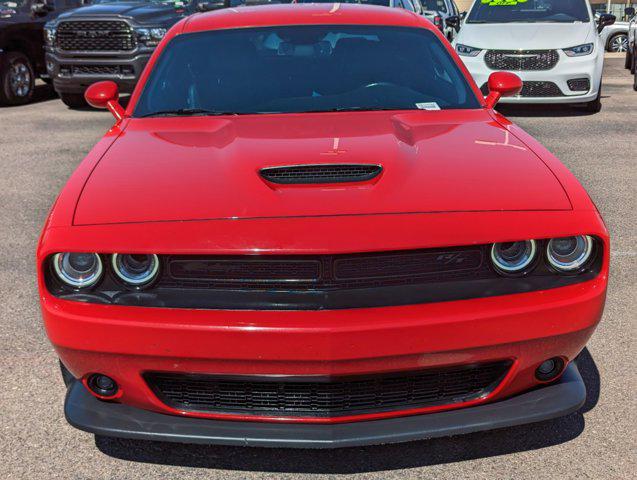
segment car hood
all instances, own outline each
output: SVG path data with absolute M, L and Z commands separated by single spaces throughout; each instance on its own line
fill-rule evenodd
M 456 43 L 483 49 L 512 50 L 532 50 L 566 48 L 592 42 L 595 34 L 589 23 L 510 23 L 488 24 L 474 24 L 464 23 L 456 39 Z
M 96 166 L 87 181 L 76 206 L 74 225 L 217 219 L 259 218 L 358 215 L 475 211 L 566 210 L 572 207 L 561 185 L 543 161 L 483 110 L 447 110 L 406 113 L 373 112 L 170 118 L 133 119 Z M 325 163 L 381 164 L 384 169 L 379 176 L 367 182 L 343 184 L 274 185 L 263 180 L 259 174 L 261 168 L 274 166 Z
M 71 10 L 62 14 L 58 18 L 59 21 L 76 19 L 81 17 L 106 16 L 111 17 L 115 16 L 133 19 L 140 23 L 150 23 L 161 24 L 164 22 L 178 19 L 180 15 L 173 6 L 147 2 L 116 2 L 91 5 Z

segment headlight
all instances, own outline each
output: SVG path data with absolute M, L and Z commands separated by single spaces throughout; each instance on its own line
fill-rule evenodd
M 537 248 L 535 240 L 526 240 L 524 241 L 497 243 L 493 244 L 491 251 L 491 258 L 493 263 L 497 270 L 509 274 L 521 273 L 535 260 L 537 252 Z
M 56 28 L 54 27 L 45 27 L 44 29 L 44 33 L 45 43 L 48 45 L 53 45 L 55 41 L 56 32 Z
M 157 255 L 131 254 L 112 254 L 112 266 L 115 273 L 119 278 L 129 285 L 138 286 L 147 284 L 154 280 L 159 270 L 159 260 Z
M 66 284 L 75 288 L 85 288 L 94 285 L 101 277 L 103 270 L 102 262 L 100 256 L 95 253 L 59 253 L 53 256 L 53 265 L 55 272 L 60 280 Z
M 135 30 L 137 34 L 139 40 L 148 46 L 156 46 L 163 37 L 165 36 L 166 32 L 166 28 L 137 28 Z
M 557 270 L 563 272 L 574 272 L 584 266 L 591 256 L 593 249 L 593 241 L 591 237 L 586 235 L 568 237 L 551 239 L 548 243 L 547 248 L 547 259 L 551 266 Z
M 456 44 L 456 50 L 459 55 L 464 56 L 474 57 L 478 55 L 482 50 L 482 49 L 460 44 Z
M 563 50 L 566 55 L 570 57 L 584 56 L 591 54 L 594 48 L 594 43 L 590 43 L 577 46 L 564 49 Z

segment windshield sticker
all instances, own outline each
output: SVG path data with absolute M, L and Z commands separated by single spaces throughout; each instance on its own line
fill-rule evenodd
M 423 102 L 421 103 L 417 103 L 415 104 L 418 109 L 425 110 L 440 110 L 440 109 L 439 105 L 435 102 Z
M 484 4 L 491 6 L 515 6 L 522 3 L 525 3 L 529 0 L 481 0 L 481 3 Z

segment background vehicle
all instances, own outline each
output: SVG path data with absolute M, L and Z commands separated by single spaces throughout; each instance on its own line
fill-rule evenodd
M 82 5 L 82 0 L 0 0 L 0 104 L 15 105 L 27 103 L 32 98 L 36 76 L 46 76 L 43 45 L 44 45 L 43 28 L 44 24 L 62 12 Z
M 590 6 L 586 0 L 529 0 L 523 3 L 507 5 L 502 4 L 492 5 L 476 0 L 464 20 L 459 34 L 454 41 L 456 49 L 481 89 L 486 93 L 488 76 L 494 71 L 502 70 L 516 72 L 522 79 L 525 85 L 518 96 L 504 98 L 505 103 L 555 103 L 582 104 L 590 113 L 601 110 L 601 81 L 604 57 L 604 47 L 599 35 L 606 27 L 614 23 L 615 17 L 607 14 L 600 15 L 599 24 L 595 22 Z
M 615 23 L 604 28 L 600 34 L 600 38 L 606 50 L 610 52 L 626 52 L 628 49 L 628 36 L 629 22 L 623 21 L 615 21 Z M 595 19 L 598 23 L 601 13 L 595 12 Z
M 90 5 L 66 13 L 45 25 L 47 71 L 52 79 L 55 90 L 66 105 L 72 108 L 87 106 L 82 94 L 90 84 L 99 80 L 114 80 L 123 92 L 128 93 L 132 91 L 151 54 L 168 29 L 183 17 L 198 11 L 207 11 L 230 5 L 230 0 L 214 2 L 195 0 L 160 0 L 114 1 L 97 0 Z
M 632 17 L 629 23 L 627 38 L 628 46 L 626 53 L 625 67 L 631 70 L 631 74 L 635 72 L 636 58 L 634 54 L 636 44 L 637 30 L 637 15 Z
M 425 16 L 441 29 L 449 41 L 452 41 L 457 32 L 456 28 L 447 23 L 447 19 L 454 17 L 459 17 L 460 14 L 458 8 L 453 0 L 421 0 Z

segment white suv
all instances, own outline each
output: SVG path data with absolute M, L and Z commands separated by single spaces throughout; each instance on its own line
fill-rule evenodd
M 501 70 L 515 72 L 523 81 L 523 88 L 519 95 L 500 99 L 504 103 L 571 103 L 584 104 L 588 111 L 595 112 L 601 110 L 601 80 L 603 67 L 604 49 L 599 33 L 604 27 L 614 23 L 615 16 L 603 14 L 596 25 L 589 3 L 585 0 L 475 0 L 454 42 L 455 48 L 480 88 L 486 93 L 488 76 L 493 72 Z

